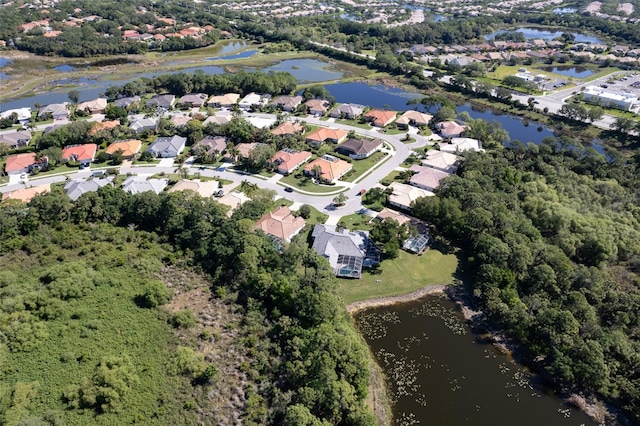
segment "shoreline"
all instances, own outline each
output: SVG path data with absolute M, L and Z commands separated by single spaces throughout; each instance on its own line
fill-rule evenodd
M 446 288 L 451 285 L 438 285 L 431 285 L 423 287 L 413 292 L 403 295 L 382 297 L 355 302 L 346 306 L 346 310 L 351 316 L 363 310 L 376 307 L 386 306 L 413 301 L 432 294 L 444 294 Z

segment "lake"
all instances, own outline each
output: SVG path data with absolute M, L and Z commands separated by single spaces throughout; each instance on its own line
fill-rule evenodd
M 13 62 L 13 60 L 4 57 L 0 57 L 0 68 L 11 65 Z
M 586 35 L 574 32 L 562 31 L 555 31 L 543 30 L 535 28 L 520 27 L 516 29 L 500 30 L 484 36 L 484 40 L 493 40 L 496 35 L 508 32 L 518 32 L 523 34 L 527 40 L 534 39 L 552 40 L 560 36 L 564 33 L 574 34 L 576 42 L 586 43 L 601 44 L 605 42 L 596 37 Z
M 254 55 L 259 51 L 256 50 L 248 50 L 246 51 L 234 54 L 222 56 L 217 57 L 207 58 L 207 60 L 222 60 L 239 59 L 248 58 Z
M 405 111 L 414 107 L 407 105 L 407 101 L 425 96 L 419 93 L 406 91 L 401 89 L 379 85 L 372 85 L 354 82 L 355 83 L 339 83 L 325 86 L 331 95 L 340 103 L 357 103 L 371 106 L 375 108 L 383 108 L 387 106 L 391 109 L 398 111 Z M 546 137 L 554 137 L 552 130 L 532 121 L 528 126 L 519 118 L 507 114 L 501 115 L 488 109 L 475 109 L 468 104 L 457 107 L 458 113 L 465 111 L 474 119 L 480 118 L 490 121 L 497 120 L 510 135 L 511 140 L 518 140 L 524 143 L 530 142 L 539 143 Z M 421 104 L 418 109 L 425 110 Z
M 502 354 L 480 336 L 472 332 L 454 303 L 445 298 L 431 296 L 426 298 L 404 304 L 366 310 L 356 315 L 356 324 L 386 376 L 393 411 L 394 423 L 400 425 L 447 425 L 538 426 L 542 425 L 565 426 L 596 426 L 587 415 L 562 401 L 537 377 L 510 357 Z
M 288 72 L 294 76 L 300 83 L 310 83 L 342 79 L 343 74 L 342 72 L 329 69 L 332 64 L 314 59 L 294 59 L 290 60 L 286 60 L 261 70 L 265 72 L 272 71 L 283 71 Z
M 542 70 L 571 77 L 576 78 L 586 78 L 596 73 L 588 68 L 577 66 L 555 66 L 553 67 L 545 67 L 539 68 Z

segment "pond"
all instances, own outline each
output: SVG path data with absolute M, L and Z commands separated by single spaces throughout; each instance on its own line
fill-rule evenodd
M 62 64 L 64 65 L 59 65 L 52 68 L 55 70 L 61 72 L 72 72 L 77 71 L 83 69 L 89 68 L 89 66 L 84 65 L 76 65 Z
M 235 41 L 224 41 L 217 44 L 210 52 L 217 55 L 225 55 L 230 53 L 235 52 L 244 48 L 249 44 L 244 41 L 233 40 Z
M 535 28 L 519 27 L 521 28 L 506 30 L 500 30 L 484 36 L 484 40 L 493 40 L 496 35 L 508 32 L 518 32 L 523 34 L 527 40 L 536 39 L 551 40 L 561 36 L 564 33 L 574 34 L 575 38 L 575 42 L 599 44 L 603 44 L 603 41 L 596 37 L 586 35 L 574 32 L 566 31 L 555 31 L 543 30 Z
M 454 303 L 445 298 L 433 296 L 404 304 L 367 310 L 355 315 L 356 324 L 386 376 L 395 424 L 401 425 L 425 424 L 455 426 L 459 425 L 526 426 L 552 425 L 557 426 L 592 426 L 596 424 L 587 415 L 562 401 L 539 378 L 472 332 Z
M 576 78 L 585 78 L 595 74 L 595 72 L 585 67 L 575 66 L 555 66 L 553 67 L 545 67 L 539 68 L 542 70 L 571 77 Z
M 286 60 L 272 66 L 262 69 L 263 72 L 274 71 L 285 71 L 290 73 L 297 79 L 299 83 L 309 83 L 336 80 L 342 78 L 343 74 L 342 72 L 329 69 L 332 65 L 326 62 L 313 59 L 293 59 L 291 60 Z
M 259 51 L 256 50 L 248 50 L 246 51 L 234 54 L 223 56 L 207 58 L 207 60 L 224 60 L 239 59 L 248 58 L 254 55 Z
M 553 9 L 553 13 L 562 15 L 563 14 L 567 14 L 576 13 L 578 9 L 576 8 L 568 7 L 564 7 L 562 8 L 557 8 Z
M 13 62 L 13 60 L 4 57 L 0 57 L 0 68 L 11 65 Z

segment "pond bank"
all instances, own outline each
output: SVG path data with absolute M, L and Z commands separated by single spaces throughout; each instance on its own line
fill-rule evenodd
M 429 285 L 407 294 L 398 296 L 393 296 L 370 299 L 352 303 L 346 306 L 347 311 L 351 316 L 363 310 L 376 307 L 387 306 L 416 300 L 428 295 L 435 294 L 443 294 L 447 285 Z

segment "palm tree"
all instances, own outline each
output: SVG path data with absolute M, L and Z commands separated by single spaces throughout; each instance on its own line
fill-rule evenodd
M 311 170 L 311 174 L 317 179 L 322 175 L 322 169 L 320 165 L 317 164 L 313 166 Z
M 336 206 L 341 206 L 345 204 L 348 199 L 348 197 L 343 193 L 339 193 L 333 200 L 333 204 Z

